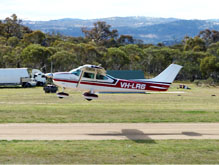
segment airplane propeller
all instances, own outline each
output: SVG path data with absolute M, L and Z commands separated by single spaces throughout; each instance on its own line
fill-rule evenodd
M 47 73 L 44 75 L 48 78 L 53 78 L 53 73 Z

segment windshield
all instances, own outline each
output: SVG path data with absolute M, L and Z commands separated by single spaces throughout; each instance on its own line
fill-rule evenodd
M 107 77 L 111 78 L 112 79 L 116 79 L 114 77 L 108 74 L 107 73 Z
M 75 69 L 71 71 L 70 72 L 70 73 L 75 75 L 78 76 L 80 75 L 81 71 L 80 69 L 75 70 Z

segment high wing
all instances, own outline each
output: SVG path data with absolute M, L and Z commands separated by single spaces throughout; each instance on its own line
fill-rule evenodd
M 80 67 L 79 68 L 84 71 L 89 71 L 104 75 L 106 75 L 106 71 L 103 67 L 94 65 L 90 65 L 86 64 L 87 65 L 84 65 Z

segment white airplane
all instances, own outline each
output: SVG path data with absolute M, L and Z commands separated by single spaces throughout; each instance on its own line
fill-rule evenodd
M 154 78 L 150 79 L 140 79 L 130 80 L 118 79 L 106 74 L 105 69 L 100 66 L 92 65 L 84 65 L 72 70 L 68 72 L 47 73 L 46 76 L 53 79 L 54 84 L 60 87 L 62 87 L 63 91 L 56 94 L 59 98 L 63 98 L 69 96 L 69 94 L 64 92 L 64 88 L 73 88 L 87 91 L 83 95 L 86 100 L 90 101 L 99 97 L 96 93 L 101 92 L 137 92 L 141 91 L 144 92 L 148 90 L 157 91 L 167 91 L 182 67 L 182 66 L 175 64 L 171 64 L 162 72 Z

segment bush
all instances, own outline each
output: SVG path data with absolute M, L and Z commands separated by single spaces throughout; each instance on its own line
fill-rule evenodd
M 198 86 L 207 86 L 207 87 L 211 86 L 215 86 L 215 82 L 214 82 L 213 78 L 210 77 L 206 80 L 195 80 L 194 83 Z

